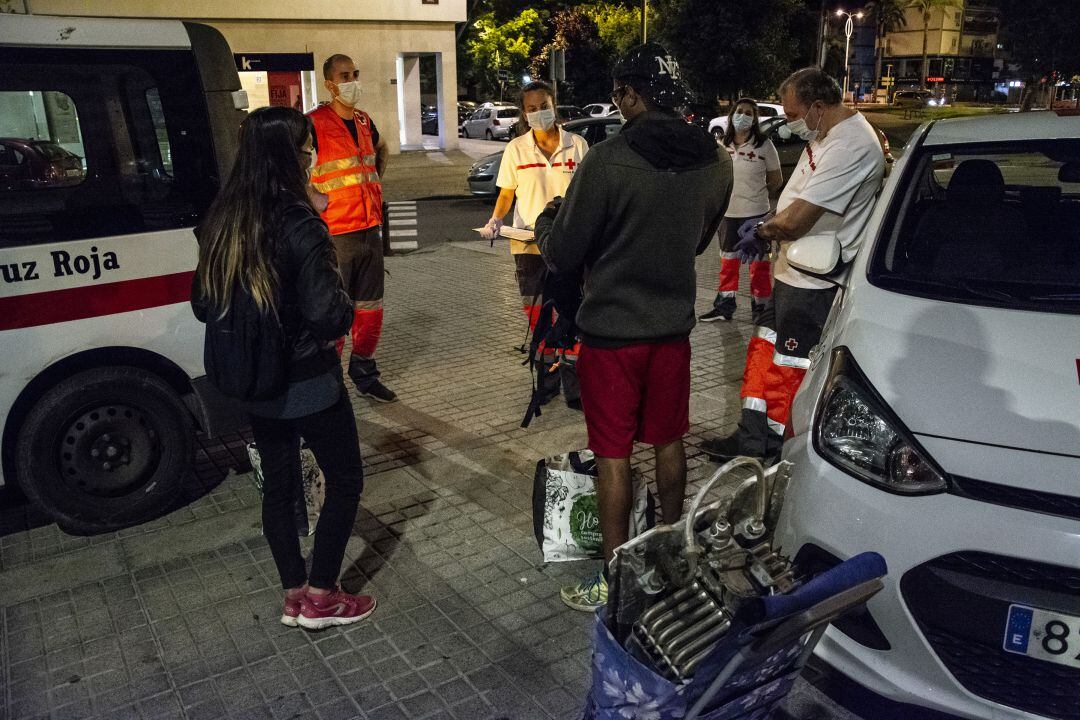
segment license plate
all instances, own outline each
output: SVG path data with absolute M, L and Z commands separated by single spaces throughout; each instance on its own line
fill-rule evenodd
M 1003 644 L 1006 651 L 1080 669 L 1080 618 L 1027 606 L 1012 604 L 1009 609 Z

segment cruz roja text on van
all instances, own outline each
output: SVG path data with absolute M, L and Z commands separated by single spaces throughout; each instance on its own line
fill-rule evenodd
M 91 247 L 89 255 L 73 254 L 63 250 L 50 251 L 53 268 L 53 277 L 93 274 L 91 279 L 96 280 L 100 278 L 103 270 L 119 270 L 120 266 L 115 252 L 109 251 L 99 254 L 98 247 Z M 36 261 L 24 261 L 4 264 L 0 264 L 0 273 L 5 283 L 12 283 L 40 279 Z

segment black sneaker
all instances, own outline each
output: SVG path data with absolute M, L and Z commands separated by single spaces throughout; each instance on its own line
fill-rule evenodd
M 726 437 L 707 440 L 702 443 L 700 447 L 713 462 L 725 463 L 737 457 L 746 454 L 741 451 L 739 440 L 738 431 Z
M 730 321 L 733 314 L 730 310 L 723 310 L 716 308 L 714 308 L 697 318 L 702 322 L 714 322 L 719 320 Z
M 364 388 L 357 387 L 357 392 L 360 396 L 371 398 L 379 402 L 386 403 L 394 402 L 398 399 L 396 394 L 384 385 L 379 380 L 375 380 Z

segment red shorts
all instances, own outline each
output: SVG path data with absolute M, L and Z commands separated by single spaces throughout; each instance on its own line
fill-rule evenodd
M 689 339 L 674 342 L 635 344 L 613 349 L 591 347 L 583 343 L 577 366 L 581 389 L 581 397 L 589 438 L 589 448 L 597 456 L 607 458 L 625 458 L 631 455 L 635 441 L 653 445 L 663 445 L 682 438 L 689 429 L 690 361 L 691 351 Z

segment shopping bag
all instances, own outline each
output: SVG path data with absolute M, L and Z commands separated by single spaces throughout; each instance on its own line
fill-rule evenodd
M 583 450 L 542 459 L 538 462 L 534 476 L 533 499 L 533 517 L 534 533 L 545 562 L 596 559 L 602 558 L 602 538 L 599 519 L 596 485 L 597 474 L 595 460 L 591 451 Z M 630 537 L 635 536 L 652 526 L 655 520 L 655 504 L 644 480 L 636 471 L 633 475 L 633 503 L 630 520 Z
M 300 450 L 301 458 L 301 477 L 296 488 L 296 515 L 298 534 L 307 536 L 314 533 L 325 496 L 325 478 L 310 448 L 302 446 Z M 261 496 L 264 480 L 260 455 L 255 443 L 248 443 L 247 450 L 252 470 L 252 479 Z

